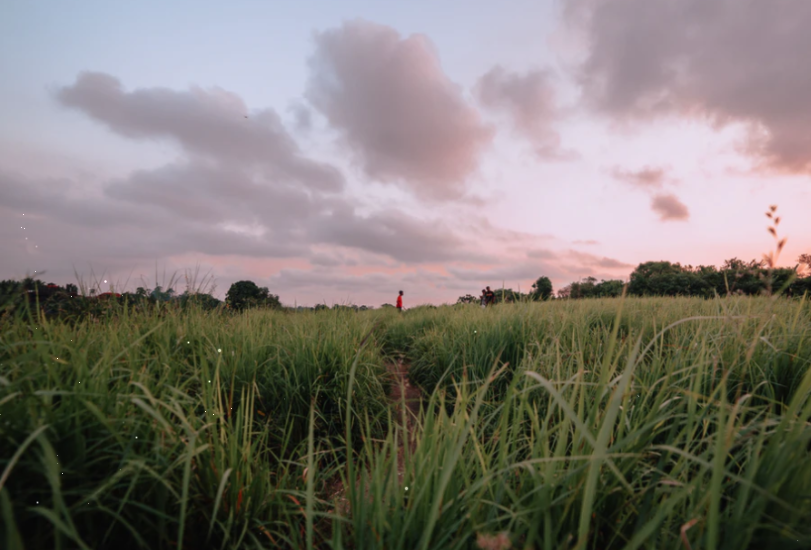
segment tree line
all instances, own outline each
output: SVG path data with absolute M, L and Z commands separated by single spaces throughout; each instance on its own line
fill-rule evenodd
M 752 260 L 748 262 L 735 258 L 726 260 L 721 267 L 701 265 L 695 266 L 665 261 L 650 261 L 639 264 L 626 281 L 616 279 L 599 281 L 593 277 L 588 277 L 561 287 L 555 294 L 549 277 L 540 276 L 527 294 L 508 288 L 495 290 L 496 302 L 536 301 L 540 300 L 620 297 L 627 286 L 626 294 L 634 296 L 688 296 L 708 298 L 716 296 L 739 295 L 755 295 L 779 293 L 790 297 L 811 294 L 811 254 L 802 254 L 793 268 L 771 268 L 766 261 Z M 480 297 L 469 294 L 458 298 L 457 303 L 479 303 Z
M 554 292 L 550 278 L 540 276 L 526 294 L 506 287 L 494 291 L 496 303 L 546 300 L 620 297 L 624 292 L 633 296 L 690 296 L 706 298 L 731 295 L 779 294 L 791 297 L 811 295 L 811 254 L 802 254 L 793 268 L 773 268 L 765 261 L 752 260 L 748 262 L 734 258 L 725 261 L 721 267 L 683 265 L 666 261 L 652 261 L 639 264 L 627 280 L 599 280 L 591 276 L 569 284 Z M 61 286 L 28 277 L 20 281 L 8 280 L 0 281 L 0 316 L 23 310 L 40 311 L 50 317 L 81 317 L 87 315 L 101 316 L 117 305 L 135 308 L 168 307 L 182 308 L 192 306 L 206 310 L 218 309 L 236 311 L 258 308 L 287 309 L 296 311 L 330 309 L 325 303 L 310 307 L 284 308 L 278 296 L 248 280 L 232 283 L 223 302 L 209 293 L 188 289 L 179 295 L 172 289 L 138 287 L 134 292 L 118 293 L 79 289 L 74 283 Z M 479 303 L 481 297 L 468 294 L 458 298 L 457 303 Z M 368 306 L 336 305 L 331 309 L 367 310 Z
M 0 321 L 7 316 L 28 312 L 39 312 L 49 318 L 76 319 L 87 317 L 103 318 L 121 313 L 123 308 L 135 311 L 150 309 L 166 310 L 170 308 L 181 309 L 192 307 L 206 311 L 240 312 L 249 309 L 272 309 L 294 311 L 317 311 L 330 308 L 324 304 L 319 304 L 314 307 L 284 307 L 278 295 L 270 293 L 268 287 L 261 287 L 252 281 L 244 280 L 232 283 L 223 301 L 211 295 L 212 288 L 208 290 L 188 288 L 181 294 L 171 287 L 171 280 L 167 289 L 159 284 L 153 288 L 139 287 L 133 292 L 99 292 L 99 288 L 80 288 L 76 284 L 57 285 L 29 277 L 19 280 L 0 280 Z M 331 309 L 362 311 L 372 308 L 365 306 L 343 305 L 335 304 Z

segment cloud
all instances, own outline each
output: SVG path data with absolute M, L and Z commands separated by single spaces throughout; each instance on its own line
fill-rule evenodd
M 395 210 L 358 215 L 354 198 L 336 194 L 343 186 L 343 179 L 336 168 L 307 159 L 282 124 L 277 114 L 269 109 L 250 112 L 239 96 L 219 89 L 180 92 L 158 87 L 126 92 L 117 78 L 101 73 L 81 73 L 74 85 L 61 88 L 55 96 L 64 105 L 81 111 L 120 134 L 133 139 L 172 138 L 189 153 L 189 159 L 156 169 L 137 171 L 127 177 L 106 183 L 93 202 L 70 200 L 70 207 L 60 210 L 88 214 L 87 218 L 75 216 L 69 222 L 81 224 L 94 223 L 115 227 L 152 220 L 156 239 L 150 248 L 156 255 L 191 252 L 219 255 L 230 246 L 234 253 L 253 255 L 286 254 L 297 248 L 298 254 L 306 256 L 310 246 L 325 244 L 357 249 L 407 262 L 444 261 L 456 257 L 464 247 L 463 241 L 440 222 L 415 218 Z M 54 197 L 41 193 L 18 201 L 60 215 Z M 407 58 L 426 53 L 398 41 L 392 46 L 405 49 L 403 55 Z M 385 33 L 385 27 L 371 27 L 372 33 Z M 29 188 L 45 188 L 44 181 Z M 355 26 L 344 28 L 351 35 Z M 141 240 L 149 242 L 149 231 Z M 428 81 L 434 88 L 442 83 Z
M 346 265 L 346 260 L 343 258 L 327 254 L 317 253 L 312 255 L 308 259 L 312 265 L 322 267 L 336 267 Z
M 547 144 L 536 147 L 533 152 L 541 160 L 552 162 L 570 162 L 578 160 L 581 158 L 579 153 L 571 149 L 562 148 L 560 137 L 549 140 Z
M 311 73 L 305 96 L 342 136 L 366 175 L 375 180 L 400 184 L 422 199 L 443 200 L 457 199 L 465 195 L 465 180 L 477 170 L 480 156 L 492 139 L 493 131 L 482 123 L 476 110 L 467 104 L 460 89 L 445 75 L 432 43 L 423 35 L 412 35 L 404 39 L 393 28 L 361 20 L 355 20 L 316 35 L 316 52 L 310 60 Z
M 379 272 L 360 275 L 340 273 L 336 273 L 335 270 L 323 267 L 312 269 L 283 269 L 268 279 L 275 288 L 298 289 L 318 288 L 343 291 L 358 292 L 373 290 L 382 290 L 389 286 L 394 286 L 390 283 L 395 278 Z
M 170 167 L 151 172 L 139 172 L 102 190 L 101 194 L 80 194 L 77 183 L 67 180 L 34 179 L 0 170 L 0 193 L 5 197 L 1 209 L 7 209 L 7 216 L 25 211 L 29 221 L 26 234 L 48 258 L 35 259 L 53 264 L 62 262 L 107 261 L 117 264 L 119 259 L 133 263 L 193 252 L 214 255 L 231 254 L 259 257 L 291 257 L 300 253 L 306 241 L 277 238 L 280 225 L 238 207 L 228 210 L 227 195 L 208 195 L 201 193 L 188 197 L 183 186 L 189 173 L 206 178 L 214 177 L 198 169 Z M 230 223 L 238 227 L 249 219 L 255 224 L 267 223 L 268 234 L 261 238 L 249 233 L 226 229 Z M 108 190 L 127 189 L 139 182 L 145 190 L 144 195 L 134 199 Z M 162 195 L 156 196 L 148 189 L 151 177 L 163 184 Z M 184 195 L 193 208 L 181 206 Z M 16 265 L 25 265 L 30 262 L 22 256 Z
M 633 267 L 632 265 L 612 258 L 602 257 L 593 264 L 600 267 L 608 269 L 619 269 Z
M 552 259 L 558 256 L 556 252 L 550 250 L 544 249 L 535 249 L 527 251 L 526 256 L 533 259 Z
M 312 116 L 312 112 L 310 108 L 303 104 L 295 101 L 288 109 L 288 112 L 290 112 L 294 119 L 295 129 L 302 132 L 307 132 L 311 130 L 313 126 Z
M 588 267 L 597 267 L 607 269 L 622 269 L 634 267 L 633 265 L 611 258 L 598 256 L 574 250 L 568 250 L 568 257 L 578 262 L 581 266 Z
M 26 231 L 15 229 L 10 223 L 0 224 L 4 276 L 22 276 L 25 270 L 49 271 L 48 279 L 63 282 L 73 280 L 73 265 L 82 273 L 92 264 L 98 273 L 119 274 L 117 281 L 149 272 L 156 266 L 183 270 L 192 261 L 214 266 L 221 295 L 233 281 L 249 278 L 281 295 L 285 303 L 305 303 L 353 301 L 376 304 L 391 300 L 390 295 L 401 287 L 418 301 L 444 301 L 469 292 L 477 292 L 482 284 L 499 284 L 503 279 L 510 287 L 526 289 L 541 274 L 560 284 L 623 265 L 620 261 L 588 254 L 544 249 L 530 236 L 475 223 L 452 230 L 441 221 L 419 219 L 392 209 L 359 214 L 349 199 L 276 188 L 247 174 L 207 162 L 192 161 L 134 173 L 129 177 L 109 182 L 97 192 L 81 194 L 76 181 L 28 178 L 0 171 L 0 220 L 10 220 L 24 210 Z M 503 246 L 507 242 L 520 243 L 516 250 Z M 22 272 L 8 272 L 9 265 Z
M 644 189 L 661 188 L 665 181 L 668 170 L 661 167 L 650 167 L 646 166 L 638 170 L 626 170 L 619 167 L 614 167 L 611 172 L 614 178 L 637 188 Z
M 427 272 L 419 268 L 435 261 L 445 266 L 477 255 L 477 244 L 435 220 L 418 219 L 393 209 L 360 215 L 348 199 L 309 197 L 307 193 L 286 195 L 291 190 L 266 188 L 243 173 L 224 171 L 222 167 L 189 163 L 134 173 L 129 177 L 107 183 L 98 193 L 82 194 L 78 184 L 69 180 L 37 179 L 0 171 L 0 220 L 20 219 L 20 224 L 0 223 L 0 250 L 4 259 L 1 277 L 21 277 L 27 272 L 48 272 L 47 279 L 62 283 L 73 281 L 74 266 L 86 276 L 91 265 L 97 273 L 114 276 L 117 284 L 151 271 L 157 266 L 170 272 L 201 262 L 213 267 L 221 295 L 234 280 L 249 278 L 274 289 L 287 302 L 343 301 L 340 292 L 353 292 L 364 300 L 388 301 L 389 286 L 419 290 L 420 300 L 445 300 L 451 289 L 456 296 L 467 286 L 450 276 Z M 273 266 L 265 269 L 246 267 L 258 263 Z M 221 185 L 225 175 L 235 191 Z M 362 273 L 371 269 L 385 272 L 374 275 Z
M 382 211 L 366 216 L 358 216 L 348 207 L 334 209 L 330 214 L 321 217 L 315 222 L 314 237 L 318 242 L 331 243 L 343 246 L 358 248 L 375 253 L 385 255 L 404 262 L 425 262 L 454 260 L 461 258 L 466 243 L 441 222 L 419 220 L 395 210 Z
M 344 185 L 343 177 L 335 167 L 309 159 L 302 152 L 284 127 L 278 114 L 271 109 L 250 112 L 239 96 L 219 88 L 205 89 L 195 87 L 188 91 L 180 92 L 164 88 L 150 88 L 125 91 L 120 81 L 111 75 L 95 72 L 82 72 L 73 85 L 60 88 L 56 93 L 56 98 L 62 105 L 79 110 L 122 136 L 142 140 L 162 138 L 176 140 L 188 153 L 261 170 L 264 175 L 277 181 L 298 184 L 324 191 L 339 191 Z
M 507 286 L 528 284 L 534 281 L 540 276 L 547 276 L 556 281 L 569 281 L 590 275 L 601 275 L 611 278 L 605 271 L 630 270 L 633 265 L 611 258 L 598 256 L 573 250 L 554 251 L 541 249 L 527 251 L 525 259 L 514 258 L 510 261 L 504 261 L 499 266 L 482 268 L 450 267 L 446 270 L 454 277 L 462 281 L 476 282 L 478 284 L 491 284 L 504 282 Z
M 473 268 L 449 267 L 447 271 L 456 279 L 481 285 L 488 284 L 492 286 L 503 282 L 507 287 L 514 286 L 518 283 L 536 280 L 540 275 L 547 275 L 551 277 L 565 276 L 565 272 L 553 264 L 542 262 L 525 262 L 512 265 L 500 266 L 487 269 Z
M 572 244 L 577 245 L 596 245 L 600 244 L 599 241 L 595 240 L 576 240 L 572 241 Z
M 578 155 L 571 151 L 562 149 L 560 136 L 554 127 L 559 115 L 551 72 L 543 70 L 533 70 L 522 74 L 509 71 L 498 64 L 478 79 L 475 89 L 475 94 L 481 104 L 488 109 L 506 114 L 511 122 L 514 132 L 530 141 L 538 157 L 547 160 L 574 160 Z
M 0 256 L 4 257 L 0 278 L 47 271 L 49 279 L 61 283 L 73 280 L 74 268 L 87 275 L 87 266 L 120 283 L 154 269 L 182 270 L 197 262 L 213 269 L 220 285 L 220 297 L 233 281 L 249 278 L 292 301 L 336 300 L 335 292 L 355 292 L 389 301 L 391 290 L 417 288 L 422 300 L 445 300 L 473 290 L 468 278 L 518 274 L 534 280 L 538 272 L 568 276 L 577 266 L 556 267 L 557 262 L 579 263 L 539 248 L 555 237 L 500 229 L 466 203 L 444 204 L 414 214 L 390 207 L 383 208 L 344 185 L 339 170 L 306 157 L 273 110 L 249 110 L 240 97 L 220 90 L 177 91 L 153 87 L 128 92 L 114 76 L 83 72 L 74 84 L 59 89 L 54 96 L 61 105 L 75 109 L 132 141 L 163 139 L 176 141 L 182 152 L 175 162 L 111 178 L 94 174 L 89 183 L 79 176 L 50 178 L 0 169 Z M 451 227 L 448 221 L 451 212 L 456 220 Z M 527 249 L 534 260 L 527 263 Z
M 701 117 L 718 126 L 739 122 L 749 129 L 745 150 L 760 167 L 793 173 L 811 174 L 811 75 L 808 69 L 808 54 L 811 49 L 811 3 L 800 0 L 611 0 L 567 0 L 566 9 L 572 27 L 584 33 L 588 46 L 578 74 L 586 102 L 596 109 L 620 120 L 643 119 L 665 115 Z
M 356 213 L 351 197 L 337 197 L 330 193 L 318 193 L 277 183 L 235 166 L 196 159 L 151 170 L 136 171 L 126 178 L 109 181 L 92 193 L 83 192 L 76 182 L 66 179 L 39 179 L 0 170 L 0 193 L 4 198 L 2 208 L 7 214 L 26 211 L 32 223 L 29 233 L 39 252 L 48 252 L 47 263 L 53 265 L 86 260 L 108 262 L 119 265 L 118 259 L 136 263 L 192 253 L 214 256 L 231 255 L 261 258 L 306 258 L 312 246 L 343 247 L 412 263 L 452 260 L 461 256 L 469 244 L 441 222 L 416 218 L 395 210 L 376 212 L 362 216 Z M 9 263 L 16 265 L 42 264 L 43 258 L 27 257 L 21 247 L 22 255 Z M 9 242 L 20 236 L 11 234 Z
M 126 178 L 110 182 L 104 189 L 105 195 L 110 199 L 167 211 L 177 217 L 204 222 L 240 224 L 251 223 L 262 220 L 280 230 L 296 227 L 298 221 L 303 220 L 323 209 L 326 204 L 324 200 L 301 189 L 272 183 L 257 177 L 236 166 L 194 161 L 186 163 L 167 165 L 158 169 L 136 171 Z
M 668 177 L 669 168 L 646 166 L 638 170 L 627 170 L 615 166 L 611 171 L 612 176 L 616 179 L 627 184 L 632 187 L 649 193 L 653 195 L 651 209 L 659 215 L 661 221 L 680 220 L 684 221 L 689 219 L 689 210 L 674 194 L 661 192 L 665 184 L 675 182 L 672 178 Z
M 683 221 L 689 219 L 689 210 L 675 195 L 669 194 L 656 194 L 653 198 L 651 205 L 652 209 L 660 215 L 660 221 L 666 221 L 674 220 Z

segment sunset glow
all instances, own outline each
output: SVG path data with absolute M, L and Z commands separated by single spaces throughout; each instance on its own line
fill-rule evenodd
M 273 3 L 232 2 L 40 3 L 11 0 L 0 9 L 0 280 L 36 275 L 59 284 L 75 282 L 75 273 L 120 288 L 162 284 L 162 274 L 209 273 L 221 298 L 232 282 L 248 278 L 278 294 L 285 305 L 393 303 L 402 288 L 407 304 L 451 302 L 486 285 L 526 290 L 540 275 L 548 276 L 556 289 L 585 277 L 625 279 L 639 263 L 652 260 L 719 265 L 729 258 L 759 259 L 776 246 L 764 215 L 770 204 L 780 205 L 781 235 L 788 238 L 777 265 L 794 266 L 799 255 L 811 252 L 811 70 L 811 3 L 803 1 L 564 0 L 379 4 L 366 1 Z

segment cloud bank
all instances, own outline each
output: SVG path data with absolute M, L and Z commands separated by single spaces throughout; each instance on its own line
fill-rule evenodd
M 310 61 L 311 74 L 305 96 L 340 134 L 367 177 L 377 181 L 400 184 L 421 198 L 432 200 L 456 200 L 465 195 L 467 178 L 477 170 L 481 154 L 492 140 L 493 130 L 481 121 L 478 112 L 465 101 L 460 87 L 452 82 L 444 72 L 434 47 L 425 35 L 414 35 L 403 38 L 393 28 L 361 20 L 353 20 L 338 28 L 318 33 L 315 38 L 316 50 Z
M 498 65 L 479 78 L 475 88 L 475 93 L 479 101 L 485 108 L 506 114 L 510 121 L 514 132 L 531 143 L 537 156 L 546 160 L 573 160 L 577 158 L 576 153 L 562 148 L 560 133 L 553 127 L 560 117 L 551 72 L 542 70 L 533 70 L 522 74 L 509 71 Z
M 638 120 L 662 116 L 700 117 L 717 126 L 738 123 L 747 127 L 747 139 L 743 149 L 762 168 L 798 174 L 811 174 L 811 82 L 807 52 L 811 51 L 811 3 L 801 0 L 566 0 L 565 9 L 570 25 L 583 33 L 587 42 L 586 54 L 579 68 L 578 79 L 583 88 L 585 102 L 595 109 L 617 119 Z

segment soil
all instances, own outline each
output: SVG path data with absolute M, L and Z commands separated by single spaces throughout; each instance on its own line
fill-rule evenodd
M 404 401 L 407 411 L 405 422 L 405 439 L 400 438 L 398 442 L 397 457 L 398 476 L 402 478 L 405 467 L 404 457 L 406 443 L 409 447 L 409 450 L 413 452 L 415 448 L 414 430 L 423 401 L 421 389 L 411 384 L 408 378 L 408 365 L 399 359 L 387 365 L 387 372 L 390 377 L 390 392 L 388 397 L 389 405 L 392 409 L 392 420 L 398 423 L 403 421 L 402 405 Z M 338 476 L 333 482 L 328 491 L 328 500 L 333 500 L 336 510 L 343 515 L 348 515 L 350 511 L 345 487 L 343 482 Z
M 416 445 L 414 430 L 422 404 L 422 394 L 419 388 L 411 384 L 408 378 L 408 366 L 400 359 L 395 363 L 390 364 L 387 369 L 393 378 L 389 398 L 389 402 L 392 409 L 392 416 L 395 422 L 402 422 L 403 418 L 402 409 L 402 403 L 405 402 L 406 410 L 404 431 L 406 436 L 405 441 L 401 438 L 398 442 L 397 461 L 398 477 L 402 479 L 405 466 L 405 445 L 407 444 L 410 452 L 414 452 Z
M 392 378 L 392 384 L 389 399 L 390 405 L 396 412 L 400 412 L 400 404 L 404 400 L 409 413 L 406 419 L 406 431 L 411 436 L 413 433 L 414 424 L 419 414 L 422 400 L 422 394 L 419 388 L 411 384 L 408 379 L 408 366 L 400 359 L 395 363 L 388 364 L 388 371 Z M 397 414 L 393 416 L 398 420 L 402 419 L 402 414 Z

